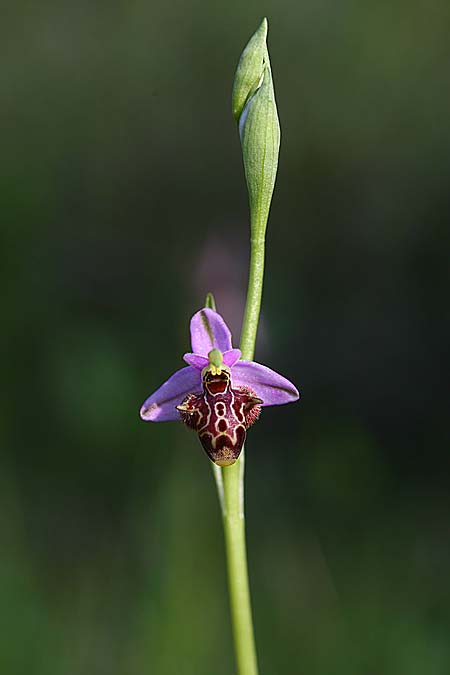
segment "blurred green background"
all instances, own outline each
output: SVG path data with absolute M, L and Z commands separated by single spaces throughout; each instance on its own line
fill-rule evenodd
M 301 404 L 267 409 L 250 434 L 247 457 L 247 528 L 256 631 L 262 674 L 435 675 L 450 673 L 450 651 L 449 338 L 450 14 L 447 0 L 220 2 L 77 2 L 46 0 L 5 5 L 0 30 L 2 399 L 0 409 L 0 672 L 6 675 L 231 675 L 234 671 L 220 515 L 210 468 L 196 436 L 176 424 L 146 425 L 138 419 L 139 404 L 181 364 L 181 354 L 189 348 L 188 321 L 211 289 L 238 342 L 246 283 L 249 245 L 247 203 L 238 137 L 230 110 L 231 85 L 239 54 L 264 14 L 270 21 L 269 43 L 282 128 L 281 159 L 269 228 L 264 305 L 256 358 L 289 376 L 303 391 Z

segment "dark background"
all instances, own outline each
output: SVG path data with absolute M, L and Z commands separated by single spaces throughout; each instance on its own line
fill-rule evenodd
M 450 497 L 448 485 L 449 336 L 450 17 L 448 0 L 220 2 L 67 2 L 14 2 L 3 9 L 0 48 L 2 398 L 0 408 L 0 672 L 10 675 L 230 675 L 234 670 L 220 515 L 210 468 L 197 438 L 178 424 L 147 425 L 138 419 L 139 404 L 176 368 L 189 345 L 188 320 L 211 290 L 238 343 L 247 277 L 249 242 L 247 202 L 239 143 L 229 104 L 232 80 L 240 52 L 265 13 L 271 22 L 269 40 L 282 132 L 280 166 L 268 232 L 264 304 L 256 358 L 289 376 L 303 392 L 300 404 L 266 409 L 249 437 L 247 456 L 247 528 L 256 631 L 262 674 L 437 675 L 450 673 Z

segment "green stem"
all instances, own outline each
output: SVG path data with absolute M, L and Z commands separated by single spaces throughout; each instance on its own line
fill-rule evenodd
M 222 469 L 224 492 L 224 510 L 223 517 L 227 562 L 231 613 L 237 666 L 239 675 L 257 675 L 258 671 L 253 629 L 248 576 L 245 533 L 245 524 L 243 504 L 243 474 L 244 460 L 242 454 L 240 459 L 234 465 Z
M 251 250 L 250 267 L 247 297 L 240 346 L 243 360 L 252 360 L 254 353 L 259 320 L 263 286 L 265 250 L 265 240 L 264 235 L 251 238 Z
M 238 675 L 258 675 L 258 670 L 254 636 L 249 585 L 246 546 L 244 508 L 244 449 L 240 458 L 234 465 L 222 468 L 223 492 L 223 516 L 229 585 L 230 604 Z M 251 239 L 251 258 L 247 298 L 240 346 L 244 360 L 252 360 L 254 352 L 261 304 L 264 269 L 264 236 Z

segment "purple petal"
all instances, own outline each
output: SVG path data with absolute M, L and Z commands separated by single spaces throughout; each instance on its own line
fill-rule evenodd
M 238 349 L 232 349 L 228 351 L 226 351 L 223 355 L 223 360 L 224 364 L 231 368 L 232 367 L 234 366 L 236 362 L 240 359 L 241 355 L 241 351 Z
M 187 353 L 183 355 L 183 360 L 191 366 L 195 368 L 200 371 L 208 365 L 209 361 L 208 357 L 201 356 L 197 354 L 191 353 Z
M 294 385 L 288 380 L 271 369 L 265 366 L 252 361 L 241 361 L 236 362 L 232 369 L 232 379 L 233 387 L 246 385 L 252 388 L 255 392 L 263 401 L 263 406 L 279 405 L 295 401 L 299 398 L 299 393 Z
M 148 398 L 141 407 L 140 415 L 143 420 L 156 422 L 176 420 L 181 418 L 175 406 L 179 404 L 185 397 L 189 393 L 195 393 L 201 391 L 202 387 L 200 372 L 194 368 L 188 366 L 177 371 Z
M 222 317 L 216 312 L 208 308 L 203 308 L 192 317 L 190 325 L 192 351 L 196 354 L 207 356 L 212 349 L 218 349 L 223 352 L 229 351 L 232 347 L 231 340 L 231 334 Z

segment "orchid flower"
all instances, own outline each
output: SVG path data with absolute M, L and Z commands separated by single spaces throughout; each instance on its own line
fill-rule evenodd
M 232 465 L 239 456 L 244 442 L 247 430 L 258 418 L 261 407 L 289 403 L 299 399 L 299 394 L 295 386 L 283 376 L 264 365 L 251 361 L 240 360 L 241 351 L 232 347 L 231 332 L 220 314 L 206 306 L 193 316 L 190 323 L 192 351 L 183 356 L 184 361 L 189 365 L 177 371 L 148 398 L 141 407 L 140 414 L 143 420 L 156 422 L 181 420 L 189 427 L 197 431 L 203 446 L 211 460 L 220 466 Z
M 177 371 L 143 403 L 140 413 L 143 420 L 157 422 L 178 419 L 197 432 L 202 445 L 211 460 L 223 517 L 230 597 L 230 605 L 238 675 L 259 675 L 253 628 L 247 565 L 244 511 L 244 452 L 241 453 L 248 429 L 258 418 L 262 407 L 292 402 L 300 398 L 297 389 L 290 381 L 266 366 L 253 361 L 263 288 L 265 253 L 265 235 L 277 172 L 280 141 L 280 130 L 267 41 L 268 22 L 264 18 L 242 53 L 235 75 L 232 99 L 232 111 L 238 126 L 250 207 L 251 248 L 247 297 L 240 345 L 241 351 L 232 347 L 230 330 L 216 309 L 214 297 L 208 292 L 204 307 L 193 316 L 190 323 L 192 350 L 183 357 L 188 366 Z

